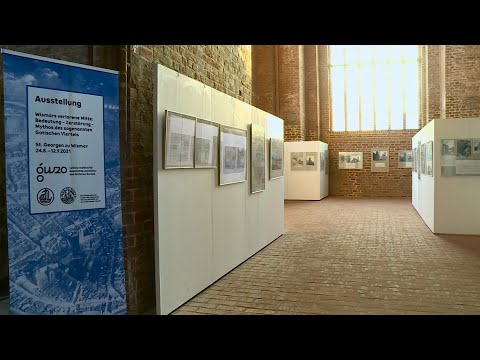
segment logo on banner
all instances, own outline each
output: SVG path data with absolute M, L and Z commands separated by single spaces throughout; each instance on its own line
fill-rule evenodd
M 46 206 L 50 205 L 53 202 L 54 198 L 54 194 L 52 190 L 48 188 L 42 188 L 37 194 L 37 200 L 41 205 Z
M 76 197 L 76 193 L 74 189 L 70 187 L 66 187 L 61 191 L 60 196 L 61 201 L 65 204 L 69 204 L 73 203 Z

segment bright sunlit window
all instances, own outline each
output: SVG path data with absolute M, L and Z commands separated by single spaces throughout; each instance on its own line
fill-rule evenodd
M 332 113 L 332 120 L 331 127 L 332 131 L 360 131 L 417 129 L 419 116 L 418 75 L 419 58 L 417 45 L 330 45 L 330 66 Z

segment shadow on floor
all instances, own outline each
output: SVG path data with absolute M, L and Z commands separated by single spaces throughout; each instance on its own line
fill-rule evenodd
M 454 235 L 440 234 L 436 234 L 437 237 L 442 240 L 455 246 L 471 252 L 477 256 L 480 256 L 480 244 L 479 237 L 475 235 Z

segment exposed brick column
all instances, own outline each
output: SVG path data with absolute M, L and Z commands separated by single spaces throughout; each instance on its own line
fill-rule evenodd
M 446 47 L 445 45 L 441 45 L 440 48 L 440 117 L 445 119 L 446 115 L 446 83 L 445 79 L 446 73 L 445 51 Z
M 286 141 L 297 141 L 305 139 L 304 104 L 302 97 L 304 91 L 302 85 L 304 81 L 303 70 L 301 71 L 303 67 L 303 46 L 291 45 L 283 45 L 277 47 L 278 53 L 278 89 L 279 109 L 278 116 L 284 120 L 284 136 Z
M 445 96 L 446 100 L 445 112 L 447 118 L 480 117 L 480 46 L 475 45 L 445 45 Z
M 257 45 L 252 47 L 252 105 L 272 114 L 276 114 L 276 104 L 277 100 L 276 87 L 276 52 L 275 45 Z
M 441 45 L 429 45 L 428 48 L 428 63 L 427 61 L 428 68 L 426 69 L 428 78 L 427 87 L 428 85 L 428 121 L 431 121 L 433 119 L 439 118 L 441 114 L 441 85 L 442 81 L 441 74 Z
M 328 133 L 330 130 L 330 95 L 329 91 L 330 85 L 328 63 L 329 65 L 328 45 L 318 45 L 318 82 L 319 94 L 320 120 L 320 140 L 327 143 L 328 137 Z
M 317 46 L 313 45 L 304 45 L 304 65 L 305 113 L 305 117 L 306 131 L 305 140 L 310 141 L 316 141 L 320 140 L 319 106 L 318 101 L 318 91 L 317 50 Z

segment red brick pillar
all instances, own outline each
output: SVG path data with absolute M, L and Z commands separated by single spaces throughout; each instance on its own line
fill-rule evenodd
M 278 105 L 277 103 L 276 82 L 276 45 L 257 45 L 252 47 L 252 105 L 272 114 L 276 114 Z
M 277 47 L 278 55 L 278 99 L 279 103 L 278 108 L 278 116 L 284 120 L 284 136 L 286 141 L 299 141 L 305 139 L 305 123 L 304 78 L 303 64 L 304 56 L 304 50 L 303 46 L 293 45 L 282 45 Z
M 310 141 L 316 141 L 320 140 L 319 104 L 318 79 L 317 45 L 304 45 L 304 76 L 305 82 L 304 86 L 305 96 L 305 119 L 306 129 L 305 140 Z
M 427 122 L 440 117 L 441 115 L 441 85 L 442 81 L 441 74 L 441 45 L 428 45 L 428 68 L 426 69 L 428 78 L 428 117 Z
M 476 45 L 445 45 L 445 112 L 447 118 L 480 117 L 480 78 L 479 74 L 480 64 L 480 46 Z

